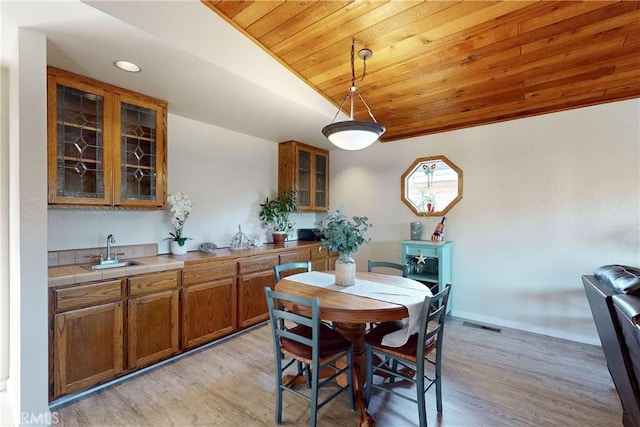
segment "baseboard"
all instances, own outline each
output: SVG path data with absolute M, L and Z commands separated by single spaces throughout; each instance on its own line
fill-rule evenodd
M 598 336 L 590 336 L 581 334 L 571 333 L 553 328 L 536 327 L 526 323 L 516 322 L 494 317 L 481 315 L 473 313 L 452 309 L 451 316 L 471 321 L 480 322 L 495 327 L 501 327 L 510 328 L 567 340 L 601 347 L 601 343 Z

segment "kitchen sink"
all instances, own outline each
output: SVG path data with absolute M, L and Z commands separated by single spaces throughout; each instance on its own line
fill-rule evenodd
M 142 265 L 142 263 L 135 261 L 120 261 L 116 262 L 111 261 L 107 262 L 100 263 L 87 265 L 82 265 L 82 267 L 88 270 L 92 271 L 108 269 L 125 267 L 129 266 Z

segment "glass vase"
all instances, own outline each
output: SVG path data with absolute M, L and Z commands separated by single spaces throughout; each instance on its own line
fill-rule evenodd
M 410 225 L 410 239 L 413 240 L 421 240 L 422 238 L 422 223 L 420 222 L 411 222 Z
M 337 285 L 344 286 L 352 286 L 355 284 L 356 268 L 356 264 L 350 253 L 341 253 L 335 263 L 335 281 Z

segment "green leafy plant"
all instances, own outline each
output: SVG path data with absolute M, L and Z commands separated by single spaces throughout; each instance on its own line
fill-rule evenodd
M 273 231 L 287 232 L 288 233 L 294 230 L 294 224 L 289 218 L 289 214 L 293 212 L 299 212 L 300 203 L 296 195 L 296 191 L 283 191 L 282 195 L 273 199 L 266 198 L 266 201 L 260 205 L 259 219 L 267 226 L 267 228 Z
M 321 223 L 319 227 L 324 237 L 319 244 L 320 248 L 327 248 L 332 251 L 344 254 L 356 253 L 361 245 L 370 243 L 371 239 L 367 235 L 367 230 L 373 226 L 366 216 L 353 216 L 351 221 L 343 212 L 342 204 L 335 213 L 331 213 L 327 216 L 326 220 Z

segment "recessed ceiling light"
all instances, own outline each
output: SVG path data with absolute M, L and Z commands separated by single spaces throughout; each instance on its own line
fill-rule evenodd
M 125 71 L 129 72 L 136 73 L 141 71 L 141 67 L 134 63 L 128 61 L 122 60 L 118 60 L 114 62 L 115 66 Z

